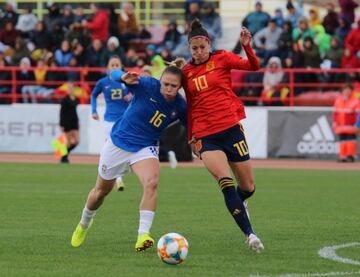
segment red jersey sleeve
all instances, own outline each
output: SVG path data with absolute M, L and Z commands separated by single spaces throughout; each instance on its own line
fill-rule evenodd
M 255 71 L 260 69 L 260 65 L 258 59 L 253 50 L 251 46 L 243 46 L 243 48 L 247 56 L 247 60 L 231 52 L 226 52 L 227 56 L 226 58 L 227 67 L 231 69 L 246 70 L 251 71 Z

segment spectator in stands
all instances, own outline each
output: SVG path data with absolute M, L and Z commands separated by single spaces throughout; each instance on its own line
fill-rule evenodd
M 146 51 L 146 55 L 145 62 L 147 65 L 151 65 L 152 76 L 157 79 L 160 79 L 161 75 L 163 71 L 166 67 L 166 65 L 164 61 L 161 56 L 156 53 L 156 49 L 155 45 L 151 44 L 147 46 Z
M 29 33 L 30 32 L 36 29 L 35 28 L 35 27 L 38 20 L 36 16 L 32 13 L 32 9 L 29 6 L 24 8 L 23 12 L 24 13 L 19 16 L 18 21 L 15 28 L 21 32 L 23 36 L 28 37 Z
M 44 20 L 45 25 L 47 30 L 54 30 L 55 26 L 60 26 L 59 30 L 60 28 L 61 30 L 61 23 L 60 25 L 62 15 L 61 14 L 58 4 L 54 3 L 51 3 L 53 4 L 47 6 L 48 12 L 49 13 L 45 15 Z
M 204 1 L 202 0 L 186 0 L 185 5 L 185 20 L 187 23 L 187 19 L 190 13 L 190 7 L 191 3 L 195 3 L 194 2 L 198 3 L 199 6 L 200 8 L 201 7 Z M 199 7 L 199 11 L 200 11 L 200 9 Z
M 255 5 L 255 11 L 247 15 L 244 19 L 242 23 L 242 26 L 247 28 L 251 33 L 253 35 L 254 35 L 259 31 L 269 25 L 268 24 L 268 23 L 271 19 L 269 14 L 263 11 L 262 10 L 262 3 L 258 0 Z
M 80 74 L 79 70 L 77 70 L 79 66 L 77 59 L 73 56 L 72 56 L 69 61 L 69 63 L 68 67 L 69 67 L 75 70 L 70 71 L 66 71 L 66 80 L 70 82 L 76 82 L 80 81 Z
M 354 23 L 355 17 L 355 10 L 359 5 L 353 0 L 339 0 L 339 4 L 341 8 L 341 14 L 339 15 L 346 17 L 350 24 Z
M 327 3 L 326 5 L 327 9 L 327 13 L 325 17 L 324 16 L 322 24 L 325 28 L 326 32 L 327 33 L 331 35 L 334 35 L 335 33 L 336 28 L 339 26 L 339 18 L 338 14 L 335 10 L 334 4 L 332 3 Z
M 304 1 L 305 0 L 300 0 L 296 6 L 296 8 L 294 5 L 292 1 L 290 0 L 288 0 L 286 7 L 288 11 L 289 16 L 285 19 L 292 23 L 292 27 L 295 28 L 297 27 L 299 22 L 298 22 L 301 17 L 304 17 L 303 9 L 302 9 Z
M 106 8 L 108 12 L 109 16 L 109 36 L 113 36 L 117 37 L 119 36 L 118 23 L 118 14 L 116 13 L 114 5 L 111 3 L 110 3 L 106 5 Z
M 309 15 L 309 20 L 308 20 L 310 28 L 312 28 L 316 26 L 321 25 L 321 20 L 319 14 L 319 12 L 317 8 L 312 8 L 311 10 L 310 8 Z
M 282 33 L 282 29 L 276 25 L 276 21 L 275 19 L 271 19 L 268 24 L 268 26 L 263 29 L 262 29 L 255 34 L 254 38 L 254 42 L 257 49 L 256 53 L 257 55 L 258 56 L 263 58 L 263 64 L 266 64 L 269 58 L 273 56 L 277 56 L 281 54 L 279 52 L 278 49 L 278 43 L 280 36 Z
M 201 3 L 198 1 L 191 1 L 189 4 L 188 9 L 188 13 L 185 13 L 185 21 L 190 24 L 192 21 L 193 20 L 197 18 L 199 19 L 201 16 L 201 12 L 200 14 L 201 8 L 202 3 Z
M 138 37 L 139 33 L 139 27 L 135 13 L 133 4 L 131 3 L 126 2 L 122 4 L 122 10 L 118 18 L 118 28 L 120 36 L 120 39 L 123 44 L 123 40 L 125 49 L 127 49 L 129 40 L 133 39 Z
M 40 59 L 37 64 L 37 66 L 34 72 L 36 83 L 37 84 L 23 86 L 22 90 L 21 91 L 23 98 L 23 102 L 25 103 L 29 103 L 31 99 L 31 103 L 35 103 L 39 102 L 39 97 L 43 98 L 47 97 L 55 91 L 51 88 L 47 88 L 47 87 L 43 85 L 47 72 L 47 68 L 44 60 Z
M 312 37 L 310 38 L 314 39 L 315 35 L 312 29 L 310 28 L 309 27 L 308 20 L 304 17 L 303 17 L 299 19 L 298 26 L 297 28 L 293 29 L 293 40 L 299 42 L 297 41 L 301 41 L 301 43 L 303 43 L 305 38 L 308 37 Z
M 172 55 L 176 57 L 184 57 L 185 59 L 189 59 L 191 56 L 189 49 L 188 40 L 187 35 L 188 37 L 189 29 L 190 24 L 185 22 L 184 27 L 184 33 L 182 34 L 181 35 L 179 43 L 177 45 L 173 51 L 172 49 Z
M 78 22 L 75 22 L 75 23 L 71 25 L 69 29 L 66 33 L 65 38 L 72 44 L 81 43 L 82 45 L 86 45 L 90 44 L 91 40 L 88 33 L 88 30 L 82 26 L 82 24 Z
M 35 78 L 34 71 L 30 70 L 31 63 L 29 58 L 27 57 L 23 57 L 20 61 L 19 68 L 20 66 L 20 70 L 16 72 L 16 80 L 19 82 L 28 82 L 30 83 L 22 84 L 18 84 L 16 90 L 17 94 L 22 94 L 22 92 L 25 87 L 26 90 L 26 86 L 29 86 L 34 85 Z M 23 98 L 22 102 L 27 103 L 28 99 Z
M 324 58 L 325 59 L 329 60 L 331 63 L 331 68 L 340 68 L 341 66 L 341 59 L 343 55 L 343 50 L 340 46 L 339 41 L 339 39 L 335 37 L 334 36 L 331 40 L 330 47 L 327 51 Z
M 320 54 L 320 52 L 318 46 L 316 45 L 311 37 L 305 37 L 304 42 L 304 46 L 303 44 L 302 49 L 304 57 L 304 68 L 320 68 L 321 59 Z M 319 78 L 318 79 L 319 74 L 315 73 L 305 73 L 304 75 L 303 73 L 303 78 L 304 82 L 310 83 L 314 83 L 318 82 Z
M 341 61 L 341 67 L 344 68 L 360 68 L 360 59 L 356 57 L 356 56 L 352 49 L 350 48 L 345 48 L 344 51 Z
M 282 26 L 283 30 L 279 38 L 278 43 L 278 47 L 280 54 L 281 59 L 283 60 L 290 56 L 292 49 L 293 45 L 292 32 L 292 25 L 290 21 L 285 21 L 283 25 Z
M 314 42 L 314 40 L 310 37 L 305 37 L 304 42 L 303 48 L 304 58 L 304 67 L 307 68 L 319 68 L 320 66 L 321 60 L 319 48 Z
M 69 41 L 65 39 L 65 40 L 62 41 L 61 46 L 60 48 L 55 51 L 55 60 L 57 64 L 61 67 L 65 67 L 69 66 L 70 59 L 72 58 L 73 54 L 71 51 L 71 49 Z
M 83 7 L 81 5 L 77 5 L 77 6 L 74 13 L 74 18 L 73 22 L 81 23 L 84 20 L 86 20 L 86 15 L 85 15 Z
M 140 73 L 140 75 L 143 76 L 152 77 L 151 67 L 147 65 L 145 65 L 141 68 Z
M 0 104 L 3 104 L 11 102 L 5 98 L 3 97 L 6 96 L 6 95 L 11 93 L 11 83 L 10 85 L 11 78 L 12 80 L 10 71 L 5 68 L 7 65 L 6 61 L 4 57 L 0 57 L 0 68 L 4 70 L 0 70 Z M 1 83 L 5 81 L 10 81 L 7 84 L 3 83 Z
M 296 42 L 294 42 L 292 46 L 292 51 L 290 57 L 292 61 L 293 67 L 296 68 L 304 68 L 304 56 L 303 52 L 300 47 L 300 45 Z
M 160 46 L 160 50 L 163 47 L 168 49 L 171 51 L 176 48 L 176 47 L 180 41 L 181 33 L 178 31 L 177 24 L 176 20 L 171 20 L 168 25 L 168 29 L 165 33 L 164 38 Z
M 264 105 L 282 105 L 288 96 L 289 90 L 285 83 L 289 81 L 284 79 L 286 75 L 283 71 L 281 71 L 282 67 L 280 58 L 276 57 L 271 57 L 267 65 L 267 70 L 264 75 L 263 82 L 263 89 L 262 93 L 261 100 Z
M 8 20 L 10 21 L 5 22 L 4 29 L 3 27 L 0 31 L 0 41 L 6 45 L 10 46 L 10 47 L 14 48 L 16 39 L 20 36 L 20 32 L 15 29 L 13 24 L 12 21 Z
M 222 35 L 222 26 L 220 14 L 216 13 L 214 3 L 209 2 L 205 2 L 202 7 L 203 12 L 201 16 L 201 21 L 203 25 L 207 30 L 209 35 L 212 42 L 212 47 L 216 49 L 216 40 L 220 38 Z
M 351 25 L 347 19 L 346 17 L 342 16 L 339 19 L 339 28 L 338 26 L 335 30 L 335 36 L 339 38 L 339 42 L 341 47 L 343 47 L 345 44 L 346 37 L 347 37 L 351 30 Z
M 56 69 L 60 68 L 59 67 L 55 60 L 53 59 L 49 61 L 49 65 L 48 69 L 46 73 L 45 79 L 47 82 L 52 82 L 50 84 L 48 83 L 46 85 L 46 87 L 55 89 L 56 88 L 62 85 L 63 83 L 66 79 L 65 73 L 62 71 L 57 71 Z
M 274 17 L 273 17 L 276 21 L 276 23 L 278 27 L 282 27 L 285 21 L 282 10 L 281 8 L 276 8 L 278 9 L 275 9 Z
M 319 50 L 322 58 L 330 47 L 331 36 L 329 35 L 325 32 L 325 28 L 321 25 L 316 25 L 318 26 L 314 26 L 312 29 L 315 35 L 314 40 L 315 44 L 316 44 L 319 46 Z
M 61 45 L 61 44 L 65 37 L 65 33 L 63 31 L 61 26 L 59 22 L 52 27 L 54 28 L 50 30 L 52 37 L 51 43 L 52 45 L 51 49 L 56 49 L 62 46 Z
M 138 62 L 139 58 L 137 54 L 137 53 L 134 48 L 129 48 L 126 53 L 124 61 L 124 66 L 127 67 L 136 67 Z
M 77 61 L 77 65 L 80 66 L 85 66 L 87 57 L 84 46 L 79 42 L 75 42 L 72 47 L 73 51 L 73 56 Z
M 18 14 L 15 10 L 15 4 L 10 2 L 7 2 L 4 8 L 4 12 L 1 18 L 1 22 L 0 27 L 3 28 L 5 23 L 10 20 L 13 24 L 13 26 L 16 26 L 18 19 L 19 15 Z
M 89 30 L 91 38 L 91 40 L 99 39 L 101 42 L 105 44 L 109 36 L 109 16 L 107 10 L 103 9 L 103 8 L 102 4 L 98 4 L 92 3 L 90 5 L 92 11 L 94 15 L 91 21 L 83 20 L 82 22 L 82 26 Z
M 174 59 L 174 57 L 172 55 L 170 50 L 166 48 L 164 48 L 160 51 L 160 55 L 162 59 L 166 62 L 171 63 Z
M 38 49 L 50 49 L 51 45 L 51 41 L 52 39 L 51 35 L 46 29 L 45 23 L 42 21 L 38 21 L 36 24 L 35 30 L 30 33 L 30 40 L 35 44 L 35 48 Z
M 26 57 L 30 57 L 30 52 L 27 46 L 27 44 L 25 40 L 23 38 L 19 37 L 18 37 L 15 42 L 15 45 L 12 57 L 11 56 L 12 65 L 17 66 L 19 65 L 22 58 Z
M 121 60 L 124 60 L 124 51 L 122 47 L 120 45 L 119 39 L 116 37 L 110 37 L 107 42 L 107 46 L 106 48 L 103 52 L 101 60 L 101 65 L 102 67 L 106 67 L 111 56 L 116 56 L 120 57 Z
M 87 49 L 86 53 L 86 65 L 89 67 L 101 67 L 101 58 L 103 54 L 103 50 L 104 51 L 102 42 L 98 39 L 96 39 L 92 41 L 91 46 Z
M 351 30 L 346 39 L 345 43 L 345 47 L 351 49 L 354 54 L 360 59 L 360 18 L 357 23 L 357 27 Z
M 65 32 L 69 30 L 71 25 L 75 22 L 75 17 L 73 13 L 72 7 L 70 4 L 66 4 L 63 8 L 63 13 L 61 19 L 61 24 L 62 28 Z

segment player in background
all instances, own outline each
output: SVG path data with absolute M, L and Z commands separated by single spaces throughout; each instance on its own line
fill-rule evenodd
M 137 241 L 135 245 L 136 251 L 143 251 L 153 246 L 154 242 L 150 232 L 157 204 L 157 187 L 159 179 L 160 167 L 158 157 L 158 145 L 161 132 L 170 124 L 179 119 L 185 126 L 187 110 L 184 98 L 178 93 L 183 79 L 182 70 L 178 67 L 183 66 L 185 62 L 178 59 L 177 63 L 167 67 L 159 80 L 149 77 L 141 77 L 136 73 L 126 73 L 120 70 L 113 70 L 110 75 L 113 80 L 120 81 L 126 84 L 134 95 L 132 100 L 121 119 L 117 120 L 112 129 L 110 137 L 102 148 L 98 169 L 98 175 L 95 187 L 90 191 L 86 204 L 83 210 L 81 219 L 72 236 L 71 243 L 73 247 L 79 247 L 84 241 L 87 233 L 93 222 L 93 218 L 107 195 L 112 189 L 116 178 L 127 173 L 130 167 L 132 171 L 138 178 L 143 187 L 143 193 L 140 205 L 140 217 Z
M 68 88 L 68 94 L 61 100 L 60 107 L 60 124 L 61 132 L 63 132 L 65 136 L 65 141 L 67 148 L 68 152 L 66 155 L 62 156 L 60 162 L 63 163 L 69 163 L 68 157 L 71 151 L 80 143 L 79 124 L 79 119 L 77 113 L 77 106 L 79 102 L 74 93 L 75 91 L 74 85 L 70 82 Z
M 254 71 L 259 69 L 259 62 L 251 47 L 252 36 L 246 28 L 241 29 L 240 41 L 247 56 L 246 60 L 228 51 L 220 50 L 211 52 L 211 43 L 207 32 L 198 20 L 194 20 L 191 24 L 191 29 L 188 35 L 188 39 L 192 60 L 183 69 L 185 80 L 183 84 L 186 95 L 188 107 L 188 136 L 194 153 L 200 156 L 206 167 L 216 180 L 224 196 L 226 205 L 237 224 L 246 236 L 246 242 L 251 249 L 257 252 L 263 251 L 264 247 L 260 240 L 256 235 L 250 223 L 244 203 L 255 191 L 254 179 L 250 160 L 249 151 L 246 141 L 243 128 L 239 121 L 246 117 L 243 104 L 232 90 L 230 73 L 232 69 Z M 230 168 L 236 179 L 232 179 Z M 237 181 L 238 186 L 234 187 Z
M 106 76 L 98 81 L 92 92 L 91 97 L 92 116 L 94 120 L 99 120 L 100 118 L 97 112 L 97 97 L 102 93 L 103 93 L 106 105 L 106 108 L 104 116 L 104 126 L 106 138 L 109 138 L 111 130 L 116 120 L 120 118 L 123 114 L 128 106 L 131 99 L 131 95 L 128 90 L 128 89 L 124 83 L 120 83 L 113 80 L 108 76 Z M 107 68 L 109 73 L 111 70 L 122 69 L 122 63 L 120 57 L 116 56 L 111 56 L 108 62 Z M 115 188 L 119 191 L 124 190 L 124 185 L 121 175 L 116 179 Z
M 353 86 L 350 84 L 345 84 L 341 92 L 335 101 L 333 109 L 333 128 L 334 132 L 338 135 L 339 141 L 339 162 L 354 162 L 356 158 L 357 154 L 356 136 L 357 130 L 356 125 L 358 100 L 356 98 L 353 94 Z

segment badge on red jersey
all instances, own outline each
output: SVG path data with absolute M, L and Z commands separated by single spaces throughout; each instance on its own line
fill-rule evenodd
M 206 65 L 206 69 L 207 71 L 211 71 L 215 69 L 215 62 L 213 61 L 209 61 Z

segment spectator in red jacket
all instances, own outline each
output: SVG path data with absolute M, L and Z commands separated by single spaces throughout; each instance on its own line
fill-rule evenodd
M 345 47 L 351 49 L 356 56 L 357 54 L 359 59 L 360 57 L 360 20 L 359 18 L 357 28 L 351 30 L 346 39 L 345 43 Z
M 104 44 L 105 44 L 109 36 L 109 17 L 108 12 L 104 9 L 102 8 L 101 4 L 97 4 L 93 3 L 90 6 L 94 14 L 93 20 L 89 22 L 85 20 L 81 24 L 90 31 L 91 39 L 92 41 L 96 39 L 98 39 Z
M 344 53 L 341 60 L 341 67 L 344 68 L 360 68 L 360 59 L 355 56 L 353 51 L 349 48 L 345 48 L 344 51 Z

